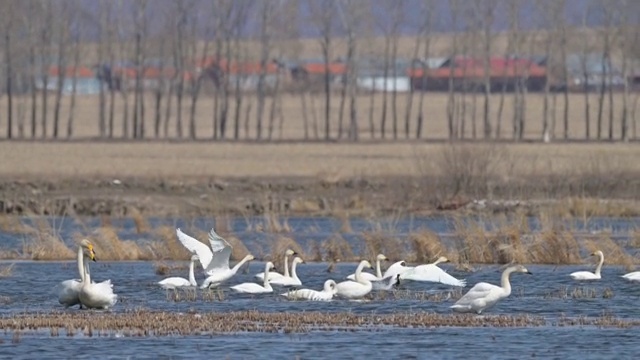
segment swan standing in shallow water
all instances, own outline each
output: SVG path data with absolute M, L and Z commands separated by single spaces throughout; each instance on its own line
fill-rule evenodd
M 297 253 L 291 249 L 287 249 L 285 252 L 284 259 L 284 274 L 282 274 L 275 272 L 269 272 L 269 279 L 272 280 L 284 278 L 291 278 L 289 271 L 289 269 L 288 260 L 289 256 L 297 255 Z M 256 274 L 255 277 L 259 280 L 264 280 L 264 272 L 263 272 Z
M 265 271 L 264 271 L 267 276 L 263 281 L 263 287 L 258 284 L 249 282 L 236 285 L 231 287 L 231 289 L 237 292 L 242 293 L 258 294 L 259 293 L 269 293 L 273 292 L 268 275 L 269 271 L 274 268 L 274 264 L 271 262 L 267 262 L 265 265 Z
M 436 265 L 440 263 L 449 262 L 447 258 L 441 255 L 435 262 L 428 264 L 420 265 L 402 272 L 399 275 L 401 280 L 423 281 L 432 282 L 437 282 L 448 285 L 462 287 L 466 286 L 466 280 L 459 280 L 447 273 Z
M 630 281 L 639 281 L 640 283 L 640 271 L 634 271 L 636 272 L 631 272 L 621 276 L 623 277 L 623 278 Z
M 113 306 L 117 303 L 117 295 L 113 293 L 113 286 L 110 280 L 108 280 L 98 283 L 92 283 L 90 273 L 89 264 L 84 262 L 84 256 L 79 259 L 83 262 L 84 276 L 82 280 L 82 285 L 79 294 L 79 299 L 83 306 L 87 308 L 102 309 L 107 309 Z M 84 239 L 81 244 L 81 246 L 88 250 L 91 260 L 96 261 L 92 245 L 88 240 Z
M 79 294 L 81 289 L 85 273 L 84 269 L 83 260 L 86 255 L 84 250 L 86 249 L 91 259 L 95 261 L 95 254 L 93 250 L 93 245 L 84 240 L 78 248 L 77 257 L 77 265 L 80 279 L 73 279 L 62 281 L 58 286 L 58 299 L 59 303 L 68 307 L 78 305 L 82 309 L 82 305 L 79 298 Z
M 193 255 L 190 262 L 189 269 L 189 280 L 181 277 L 171 277 L 164 279 L 158 283 L 162 288 L 167 289 L 175 289 L 179 287 L 193 287 L 197 286 L 194 274 L 194 263 L 199 260 L 198 255 Z
M 255 259 L 251 254 L 246 256 L 232 268 L 229 268 L 229 259 L 231 255 L 232 249 L 231 245 L 216 233 L 213 228 L 209 233 L 209 239 L 210 247 L 195 239 L 185 234 L 178 228 L 176 232 L 179 240 L 189 251 L 198 255 L 202 266 L 208 276 L 204 281 L 200 288 L 211 288 L 216 287 L 228 280 L 237 273 L 238 269 L 246 262 Z
M 361 277 L 364 279 L 371 281 L 377 281 L 383 279 L 382 273 L 381 270 L 381 261 L 386 261 L 388 260 L 386 256 L 382 254 L 378 254 L 376 258 L 376 273 L 375 275 L 370 273 L 364 272 L 361 273 Z M 348 276 L 347 275 L 347 279 L 355 281 L 355 273 Z
M 348 299 L 359 299 L 367 295 L 372 289 L 372 283 L 367 280 L 362 278 L 361 274 L 362 270 L 366 267 L 371 269 L 372 267 L 370 263 L 366 260 L 362 260 L 359 264 L 356 270 L 355 275 L 355 281 L 349 280 L 341 282 L 336 285 L 336 295 Z
M 512 273 L 517 272 L 531 274 L 523 265 L 516 265 L 506 268 L 503 272 L 501 278 L 501 286 L 498 286 L 484 282 L 480 282 L 475 285 L 450 308 L 454 311 L 463 313 L 474 312 L 478 314 L 494 305 L 500 300 L 509 296 L 511 292 L 511 286 L 509 278 Z
M 601 269 L 603 265 L 604 261 L 604 257 L 603 252 L 599 250 L 592 253 L 591 256 L 599 256 L 599 262 L 596 268 L 595 272 L 584 271 L 580 271 L 574 272 L 570 274 L 571 278 L 575 280 L 596 280 L 601 279 Z
M 304 263 L 304 260 L 299 257 L 295 257 L 292 263 L 291 268 L 291 277 L 273 278 L 269 274 L 270 284 L 274 285 L 289 286 L 299 286 L 303 284 L 298 277 L 296 269 L 298 263 Z
M 322 291 L 318 291 L 310 289 L 305 289 L 293 290 L 286 293 L 280 295 L 286 297 L 291 300 L 298 300 L 321 301 L 331 301 L 336 292 L 336 282 L 330 279 L 325 281 L 324 286 Z

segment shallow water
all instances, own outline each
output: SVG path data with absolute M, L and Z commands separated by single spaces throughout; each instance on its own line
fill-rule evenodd
M 254 333 L 177 337 L 124 338 L 115 336 L 87 338 L 80 334 L 73 337 L 50 337 L 49 332 L 23 333 L 18 343 L 13 343 L 11 334 L 0 335 L 0 357 L 28 358 L 58 356 L 63 353 L 70 357 L 102 357 L 108 354 L 113 357 L 156 358 L 161 354 L 166 358 L 204 357 L 208 353 L 231 358 L 262 358 L 272 356 L 280 358 L 327 358 L 325 352 L 330 350 L 333 358 L 459 358 L 473 352 L 475 358 L 517 358 L 533 356 L 592 359 L 631 357 L 640 351 L 640 346 L 633 335 L 638 329 L 604 329 L 593 327 L 556 327 L 550 325 L 560 316 L 598 316 L 608 314 L 623 318 L 638 318 L 637 302 L 640 295 L 640 284 L 628 282 L 618 276 L 624 273 L 623 268 L 604 266 L 603 280 L 585 283 L 571 280 L 567 274 L 576 270 L 589 269 L 590 265 L 553 267 L 532 265 L 527 268 L 535 275 L 512 274 L 513 295 L 499 303 L 486 314 L 528 314 L 542 316 L 548 320 L 549 326 L 533 328 L 446 328 L 416 329 L 382 328 L 375 332 L 350 332 L 318 331 L 302 334 L 274 334 Z M 176 302 L 167 298 L 167 293 L 155 284 L 167 276 L 186 276 L 186 267 L 164 276 L 155 275 L 152 262 L 100 262 L 91 265 L 96 281 L 111 279 L 120 302 L 111 310 L 118 313 L 128 309 L 143 309 L 182 312 L 238 311 L 254 309 L 269 312 L 321 311 L 325 312 L 382 313 L 426 311 L 449 314 L 449 306 L 455 301 L 426 301 L 388 296 L 361 303 L 338 300 L 329 303 L 317 302 L 289 301 L 279 296 L 279 289 L 273 294 L 251 296 L 233 293 L 227 286 L 246 281 L 254 281 L 253 275 L 264 270 L 263 262 L 251 262 L 247 272 L 238 273 L 223 289 L 225 296 L 223 301 L 207 301 L 198 296 L 198 300 Z M 63 310 L 51 290 L 60 281 L 77 276 L 74 262 L 20 262 L 15 265 L 14 276 L 3 279 L 0 295 L 9 298 L 0 309 L 2 316 L 20 312 L 46 312 Z M 340 280 L 354 271 L 356 264 L 340 263 L 333 273 L 327 273 L 327 264 L 299 264 L 298 274 L 306 287 L 320 289 L 327 278 Z M 499 283 L 500 268 L 496 266 L 480 266 L 475 273 L 460 273 L 447 263 L 444 268 L 457 278 L 466 278 L 469 284 L 465 289 L 480 281 Z M 407 282 L 400 285 L 400 290 L 434 293 L 451 291 L 449 287 L 430 283 Z M 571 294 L 578 287 L 595 293 L 595 298 L 571 298 Z M 604 289 L 613 290 L 613 298 L 603 298 Z M 205 277 L 199 268 L 196 276 L 199 283 Z M 81 311 L 74 308 L 63 311 Z
M 471 356 L 480 359 L 515 359 L 530 357 L 582 359 L 633 358 L 640 352 L 636 334 L 638 329 L 599 328 L 590 326 L 553 327 L 554 320 L 562 316 L 570 317 L 611 315 L 622 318 L 640 318 L 637 305 L 640 294 L 640 283 L 630 283 L 619 277 L 626 272 L 620 267 L 604 265 L 602 281 L 578 282 L 571 280 L 568 274 L 577 270 L 594 270 L 592 262 L 577 266 L 527 266 L 535 275 L 512 274 L 513 295 L 494 306 L 487 314 L 527 314 L 545 317 L 548 326 L 524 328 L 381 328 L 373 332 L 314 331 L 302 334 L 250 333 L 196 336 L 146 337 L 141 338 L 114 336 L 88 338 L 82 335 L 51 337 L 49 331 L 25 332 L 16 340 L 11 333 L 0 332 L 0 358 L 28 359 L 39 358 L 223 358 L 329 358 L 338 359 L 405 358 L 454 359 Z M 279 288 L 272 294 L 252 296 L 233 293 L 227 287 L 245 281 L 255 281 L 253 275 L 264 270 L 264 263 L 253 261 L 223 287 L 224 300 L 204 300 L 200 289 L 196 301 L 174 301 L 168 293 L 157 286 L 157 281 L 170 276 L 187 277 L 188 262 L 177 262 L 183 267 L 163 276 L 156 275 L 152 262 L 103 262 L 92 263 L 92 275 L 96 281 L 111 279 L 120 302 L 111 311 L 118 312 L 134 309 L 180 312 L 222 312 L 248 310 L 272 312 L 291 312 L 312 311 L 375 314 L 424 311 L 448 314 L 455 299 L 428 301 L 418 295 L 447 294 L 452 288 L 438 284 L 409 282 L 402 283 L 399 291 L 374 296 L 372 300 L 360 303 L 338 300 L 329 303 L 289 301 L 278 295 L 286 290 Z M 78 277 L 75 262 L 15 262 L 13 276 L 0 279 L 0 317 L 22 312 L 81 311 L 74 308 L 65 310 L 58 302 L 53 290 L 60 281 Z M 382 229 L 400 237 L 423 228 L 447 235 L 454 230 L 450 218 L 392 218 L 382 222 L 356 218 L 351 221 L 352 233 L 343 235 L 358 254 L 361 243 L 357 238 L 360 231 Z M 294 237 L 305 249 L 315 240 L 325 240 L 340 230 L 340 221 L 328 218 L 288 218 Z M 298 274 L 306 288 L 320 289 L 327 278 L 340 281 L 355 270 L 355 263 L 338 263 L 333 273 L 327 273 L 327 264 L 310 263 L 298 265 Z M 590 233 L 606 231 L 624 246 L 631 230 L 638 227 L 640 219 L 619 219 L 593 218 L 586 224 L 568 224 L 567 227 Z M 261 219 L 232 219 L 231 228 L 252 252 L 267 253 L 269 239 L 278 236 L 246 230 Z M 101 225 L 98 219 L 51 219 L 50 222 L 71 245 L 74 232 L 88 233 Z M 442 264 L 456 278 L 466 278 L 468 284 L 464 292 L 480 280 L 499 284 L 501 268 L 497 266 L 475 266 L 477 272 L 467 273 L 458 271 L 450 264 Z M 143 241 L 150 238 L 150 234 L 136 234 L 133 221 L 112 219 L 121 239 Z M 151 219 L 151 226 L 167 225 L 188 228 L 192 226 L 205 230 L 214 225 L 212 220 L 200 219 L 189 223 L 179 219 Z M 20 235 L 0 232 L 0 250 L 18 249 L 25 239 Z M 196 278 L 200 284 L 204 278 L 202 269 L 196 265 Z M 538 229 L 537 220 L 529 219 L 532 232 Z M 590 296 L 572 297 L 581 290 Z M 613 297 L 603 297 L 610 290 Z

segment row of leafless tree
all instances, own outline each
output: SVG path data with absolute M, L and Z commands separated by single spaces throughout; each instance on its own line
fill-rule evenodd
M 406 97 L 395 90 L 363 93 L 358 86 L 359 67 L 365 58 L 379 58 L 385 89 L 398 74 L 397 60 L 461 55 L 482 59 L 485 74 L 481 81 L 470 81 L 456 91 L 450 75 L 445 114 L 429 121 L 445 121 L 449 139 L 496 139 L 504 134 L 506 107 L 511 106 L 511 139 L 524 139 L 529 99 L 526 70 L 510 90 L 504 84 L 496 96 L 489 77 L 490 57 L 498 55 L 524 57 L 539 55 L 546 57 L 549 77 L 543 91 L 542 132 L 537 138 L 545 140 L 570 138 L 570 97 L 568 85 L 576 78 L 582 78 L 584 98 L 584 139 L 634 139 L 638 97 L 627 80 L 614 96 L 613 77 L 630 78 L 640 57 L 639 5 L 635 0 L 585 0 L 583 6 L 568 13 L 566 0 L 470 0 L 437 1 L 298 0 L 130 0 L 98 0 L 90 6 L 79 0 L 34 0 L 22 1 L 0 0 L 2 74 L 2 101 L 7 112 L 0 116 L 6 138 L 73 138 L 77 121 L 96 121 L 98 137 L 135 139 L 175 137 L 197 139 L 198 117 L 210 116 L 213 139 L 273 139 L 275 123 L 284 124 L 283 97 L 300 100 L 300 117 L 304 125 L 304 139 L 360 139 L 363 128 L 372 138 L 424 138 L 425 122 L 424 106 L 429 94 L 411 87 Z M 327 71 L 316 88 L 309 79 L 291 85 L 282 71 L 273 79 L 266 70 L 274 60 L 293 60 L 310 54 L 302 48 L 315 43 L 326 67 L 339 57 L 348 69 L 337 87 L 335 78 Z M 88 66 L 95 69 L 105 85 L 99 87 L 99 102 L 94 114 L 76 119 L 78 77 L 62 70 L 54 77 L 49 72 L 51 65 L 60 69 Z M 231 64 L 249 61 L 260 64 L 251 93 L 243 90 L 245 78 L 219 75 L 229 73 Z M 587 55 L 596 53 L 603 60 L 599 84 L 592 83 Z M 117 84 L 110 71 L 125 63 L 134 70 L 126 85 Z M 581 74 L 573 74 L 566 68 L 567 60 L 571 53 L 582 54 Z M 229 60 L 220 69 L 200 68 L 196 65 L 209 57 Z M 143 74 L 151 65 L 163 73 L 150 87 Z M 445 17 L 454 31 L 445 35 L 437 31 Z M 212 107 L 210 114 L 198 114 L 203 102 Z M 592 105 L 592 85 L 597 85 L 596 103 Z M 316 116 L 317 102 L 321 103 L 320 119 L 308 119 Z M 315 35 L 312 40 L 302 38 L 307 29 Z M 621 70 L 618 75 L 608 69 L 614 65 Z M 596 129 L 591 129 L 592 116 L 596 116 Z M 362 106 L 363 97 L 369 101 L 369 107 Z M 588 27 L 596 18 L 599 26 Z M 560 121 L 561 134 L 554 133 Z M 500 23 L 505 30 L 495 30 Z M 70 83 L 69 95 L 64 89 Z

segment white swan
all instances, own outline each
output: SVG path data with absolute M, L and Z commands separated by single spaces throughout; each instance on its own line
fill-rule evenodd
M 79 259 L 83 262 L 84 276 L 82 280 L 82 285 L 79 294 L 79 299 L 82 305 L 87 308 L 104 309 L 108 309 L 116 304 L 118 296 L 113 293 L 113 286 L 110 280 L 108 280 L 98 283 L 92 283 L 90 273 L 89 264 L 84 262 L 83 257 Z M 80 245 L 88 249 L 89 249 L 90 258 L 94 261 L 96 261 L 92 245 L 88 240 L 84 239 Z
M 201 285 L 201 288 L 211 288 L 216 287 L 223 283 L 232 277 L 245 262 L 253 260 L 255 258 L 250 254 L 246 256 L 232 268 L 229 268 L 229 260 L 232 250 L 231 245 L 216 233 L 213 228 L 209 233 L 209 239 L 210 247 L 197 240 L 192 237 L 185 234 L 178 228 L 176 232 L 179 240 L 189 251 L 198 255 L 202 266 L 208 276 Z
M 273 292 L 268 275 L 269 271 L 274 268 L 274 264 L 271 262 L 267 262 L 265 265 L 265 271 L 264 271 L 267 276 L 263 281 L 263 286 L 255 283 L 248 282 L 239 284 L 231 287 L 231 289 L 237 292 L 242 293 L 258 294 L 259 293 L 269 293 Z
M 285 252 L 284 259 L 284 274 L 282 274 L 275 272 L 269 272 L 269 279 L 272 280 L 284 278 L 290 278 L 289 268 L 288 261 L 289 256 L 297 255 L 297 253 L 291 249 L 287 249 Z M 263 272 L 256 274 L 255 277 L 259 280 L 264 280 L 264 272 Z
M 331 301 L 336 291 L 336 282 L 330 279 L 325 281 L 324 286 L 322 291 L 318 291 L 310 289 L 306 289 L 292 290 L 280 295 L 292 300 L 298 300 L 321 301 Z
M 188 280 L 184 278 L 180 277 L 170 277 L 162 280 L 157 283 L 164 289 L 174 289 L 180 287 L 193 287 L 197 286 L 194 274 L 194 263 L 199 260 L 198 255 L 193 255 L 190 262 L 189 269 L 189 278 Z
M 399 274 L 401 280 L 423 281 L 432 282 L 437 282 L 448 285 L 454 286 L 465 287 L 466 285 L 466 280 L 459 280 L 447 273 L 436 265 L 440 263 L 449 262 L 448 258 L 441 256 L 434 262 L 430 264 L 419 265 L 411 269 L 409 269 Z
M 371 281 L 375 281 L 383 279 L 383 278 L 381 270 L 381 261 L 386 261 L 388 260 L 386 256 L 382 254 L 378 254 L 376 258 L 376 273 L 375 275 L 367 272 L 362 272 L 361 275 L 362 278 Z M 347 275 L 347 279 L 355 281 L 355 273 L 348 276 Z
M 356 270 L 355 275 L 355 281 L 349 280 L 341 282 L 336 285 L 336 295 L 349 299 L 359 299 L 367 295 L 372 289 L 372 283 L 367 280 L 362 278 L 361 275 L 363 268 L 372 268 L 371 264 L 366 260 L 362 260 L 359 264 Z
M 299 257 L 295 257 L 292 262 L 291 269 L 291 277 L 285 277 L 273 279 L 269 274 L 270 283 L 274 285 L 289 286 L 298 286 L 303 285 L 297 274 L 296 268 L 298 263 L 304 263 L 304 260 Z
M 627 280 L 632 281 L 640 281 L 640 271 L 634 271 L 636 272 L 631 272 L 621 276 L 624 278 Z
M 382 277 L 384 279 L 390 278 L 391 277 L 395 277 L 399 274 L 401 274 L 414 268 L 412 267 L 406 266 L 406 262 L 403 260 L 404 261 L 399 261 L 393 264 L 387 268 Z
M 518 272 L 532 274 L 523 265 L 515 265 L 504 270 L 501 277 L 501 286 L 498 286 L 484 282 L 477 283 L 463 296 L 453 305 L 450 307 L 453 311 L 465 313 L 470 312 L 474 312 L 478 314 L 494 305 L 500 300 L 509 296 L 511 292 L 511 285 L 509 279 L 511 273 Z
M 83 260 L 85 256 L 89 257 L 95 261 L 95 255 L 92 244 L 87 241 L 83 241 L 78 248 L 77 257 L 77 265 L 80 279 L 72 279 L 63 281 L 57 286 L 58 299 L 59 303 L 68 307 L 78 305 L 82 309 L 82 305 L 80 302 L 79 295 L 84 277 L 85 272 L 84 269 Z M 89 255 L 85 254 L 84 249 L 86 249 Z
M 603 265 L 604 261 L 604 257 L 603 252 L 599 250 L 591 254 L 591 256 L 599 256 L 599 262 L 594 272 L 584 271 L 580 271 L 574 272 L 570 274 L 571 278 L 575 280 L 594 280 L 601 279 L 601 269 Z

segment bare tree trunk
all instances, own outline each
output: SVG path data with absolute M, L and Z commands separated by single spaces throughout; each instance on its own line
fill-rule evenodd
M 388 81 L 390 60 L 390 43 L 391 41 L 390 36 L 386 35 L 385 37 L 384 58 L 383 80 L 382 99 L 381 120 L 380 122 L 381 138 L 384 139 L 386 131 L 387 111 L 388 85 Z
M 50 30 L 52 27 L 53 18 L 52 11 L 52 4 L 50 3 L 44 2 L 45 6 L 45 13 L 44 26 L 41 27 L 40 46 L 40 56 L 43 76 L 42 77 L 43 88 L 42 95 L 42 109 L 41 116 L 42 138 L 47 138 L 48 102 L 49 68 L 48 54 L 51 43 L 51 35 Z
M 458 126 L 456 120 L 456 97 L 454 91 L 454 81 L 455 57 L 457 56 L 458 46 L 458 32 L 453 32 L 452 46 L 449 65 L 448 91 L 447 104 L 447 116 L 449 140 L 455 140 L 458 136 Z M 458 19 L 460 8 L 459 1 L 455 0 L 450 3 L 451 19 L 451 24 L 455 29 L 458 25 Z
M 12 80 L 13 75 L 12 62 L 11 32 L 14 30 L 12 28 L 13 22 L 10 16 L 6 21 L 4 31 L 5 31 L 4 42 L 4 46 L 6 73 L 5 83 L 7 98 L 7 139 L 13 139 L 13 103 Z M 13 4 L 4 5 L 10 9 L 3 9 L 10 12 Z
M 27 20 L 28 33 L 29 39 L 28 38 L 29 54 L 29 83 L 31 99 L 30 120 L 31 139 L 35 139 L 37 135 L 37 100 L 36 77 L 36 62 L 35 64 L 36 56 L 37 32 L 34 25 L 36 17 L 34 11 L 34 3 L 30 2 L 28 7 Z
M 72 79 L 72 90 L 68 116 L 66 133 L 67 139 L 71 139 L 73 135 L 73 128 L 75 112 L 76 105 L 77 79 L 78 74 L 74 72 L 74 76 Z M 79 36 L 75 35 L 73 45 L 73 69 L 78 69 L 80 61 L 80 41 Z M 101 117 L 104 117 L 104 108 L 102 105 L 100 109 Z M 74 23 L 77 23 L 77 18 L 78 17 L 74 16 Z M 100 94 L 103 94 L 102 89 Z M 101 138 L 103 135 L 101 133 Z
M 490 107 L 491 85 L 491 69 L 490 64 L 492 52 L 492 30 L 494 19 L 494 13 L 496 5 L 495 1 L 489 0 L 478 4 L 484 4 L 484 11 L 478 11 L 478 13 L 484 13 L 484 16 L 481 21 L 482 27 L 484 51 L 483 56 L 484 93 L 483 120 L 483 135 L 485 139 L 491 138 L 492 128 L 491 130 Z M 474 93 L 474 102 L 475 100 L 475 91 Z M 475 108 L 474 110 L 474 117 L 475 115 Z

